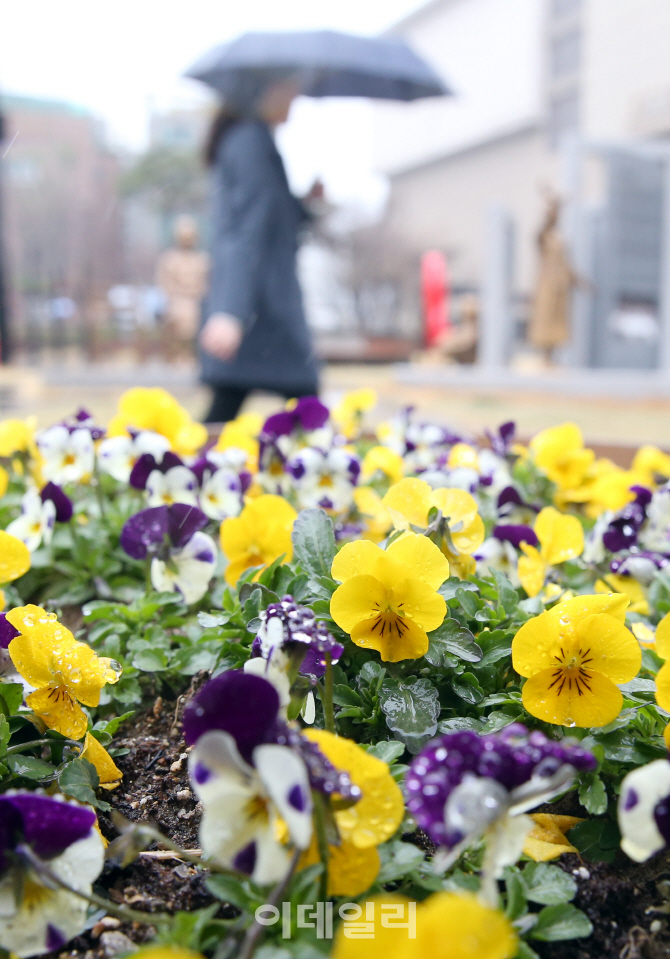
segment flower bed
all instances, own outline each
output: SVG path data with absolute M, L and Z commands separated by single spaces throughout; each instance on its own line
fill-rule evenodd
M 666 848 L 670 840 L 670 664 L 670 456 L 643 446 L 627 470 L 594 455 L 573 423 L 547 429 L 521 447 L 506 423 L 482 445 L 405 411 L 373 432 L 364 423 L 372 391 L 351 394 L 330 411 L 315 398 L 302 399 L 263 422 L 247 414 L 226 425 L 214 442 L 164 390 L 127 392 L 112 423 L 101 429 L 86 411 L 37 434 L 28 421 L 0 422 L 0 576 L 4 603 L 0 633 L 0 945 L 10 954 L 104 956 L 140 949 L 147 955 L 318 959 L 320 955 L 504 959 L 668 955 Z

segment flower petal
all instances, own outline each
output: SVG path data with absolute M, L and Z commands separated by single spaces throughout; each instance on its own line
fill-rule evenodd
M 658 803 L 670 796 L 670 762 L 666 759 L 660 759 L 632 771 L 625 778 L 622 784 L 618 807 L 618 821 L 622 836 L 621 847 L 630 858 L 637 862 L 644 862 L 667 845 L 666 839 L 660 831 L 654 812 Z
M 421 580 L 434 590 L 438 589 L 449 576 L 449 563 L 438 547 L 426 536 L 409 533 L 401 536 L 390 545 L 386 551 L 387 555 L 402 566 L 406 577 L 416 580 Z
M 357 848 L 370 848 L 388 840 L 398 829 L 404 814 L 404 802 L 400 789 L 393 779 L 386 763 L 368 753 L 352 740 L 337 736 L 327 731 L 310 729 L 304 732 L 337 768 L 348 772 L 353 783 L 362 789 L 362 798 L 347 809 L 335 811 L 335 816 L 339 831 L 343 840 L 352 842 Z
M 426 632 L 430 632 L 440 626 L 446 615 L 446 603 L 443 597 L 428 585 L 419 579 L 409 578 L 399 583 L 392 591 L 391 598 L 391 606 L 396 609 L 401 608 L 403 613 L 412 620 Z
M 406 618 L 399 621 L 402 625 L 398 626 L 396 620 L 392 620 L 389 627 L 389 623 L 375 626 L 375 620 L 369 619 L 361 622 L 351 630 L 351 639 L 358 647 L 374 649 L 379 652 L 382 660 L 386 662 L 398 662 L 408 659 L 418 659 L 425 655 L 429 646 L 429 640 L 425 630 L 411 620 Z
M 354 575 L 337 588 L 331 599 L 330 609 L 331 615 L 337 624 L 348 633 L 362 621 L 368 620 L 377 615 L 380 609 L 385 609 L 387 604 L 388 592 L 382 583 L 372 575 Z M 366 541 L 359 541 L 357 545 L 362 545 Z M 368 543 L 375 548 L 374 544 Z
M 425 527 L 428 521 L 427 519 L 432 503 L 431 499 L 433 492 L 427 482 L 417 478 L 406 478 L 393 485 L 382 499 L 383 504 L 391 515 L 394 525 L 398 529 L 409 529 L 410 525 Z
M 541 544 L 543 558 L 550 565 L 554 565 L 582 554 L 584 547 L 584 537 L 583 528 L 577 517 L 564 514 L 552 507 L 545 507 L 538 515 L 534 525 L 534 529 Z
M 654 649 L 658 656 L 664 659 L 670 658 L 670 613 L 667 613 L 660 621 L 656 629 Z
M 547 568 L 545 563 L 537 549 L 527 543 L 521 542 L 521 549 L 524 555 L 519 557 L 517 567 L 519 581 L 529 597 L 533 597 L 539 594 L 544 584 Z
M 379 558 L 383 552 L 376 544 L 366 540 L 358 540 L 353 542 L 345 544 L 335 557 L 332 564 L 331 573 L 334 579 L 340 582 L 345 582 L 355 576 L 370 573 L 374 574 Z
M 666 662 L 661 667 L 656 676 L 656 701 L 659 706 L 666 711 L 670 711 L 670 662 Z
M 308 849 L 312 834 L 312 803 L 309 779 L 305 763 L 291 748 L 276 744 L 267 744 L 256 747 L 253 754 L 253 759 L 260 778 L 268 794 L 273 801 L 282 819 L 287 825 L 292 842 L 300 849 Z
M 88 721 L 86 715 L 78 704 L 70 695 L 64 687 L 45 687 L 30 694 L 26 699 L 26 703 L 44 722 L 48 728 L 53 729 L 65 736 L 72 739 L 81 739 L 87 731 Z
M 30 552 L 25 544 L 20 539 L 0 529 L 0 583 L 6 583 L 14 580 L 25 574 L 30 568 L 31 561 Z
M 563 683 L 556 681 L 556 668 L 549 668 L 536 673 L 527 680 L 522 691 L 522 699 L 524 707 L 531 715 L 550 723 L 572 727 L 576 726 L 585 728 L 605 726 L 619 715 L 622 707 L 623 698 L 619 689 L 610 679 L 598 672 L 591 672 L 588 677 L 588 689 L 580 682 L 580 693 L 575 682 L 568 679 Z
M 95 767 L 99 777 L 101 787 L 110 790 L 117 788 L 120 784 L 123 774 L 117 767 L 109 753 L 91 733 L 87 733 L 81 758 L 85 759 Z
M 638 642 L 630 631 L 615 618 L 607 614 L 595 614 L 584 619 L 577 628 L 576 632 L 582 649 L 588 649 L 593 662 L 588 664 L 588 668 L 595 670 L 606 676 L 615 683 L 625 683 L 634 678 L 640 670 L 642 652 Z
M 343 839 L 339 846 L 333 845 L 328 846 L 329 857 L 328 862 L 328 882 L 327 891 L 329 896 L 357 897 L 367 891 L 373 884 L 380 870 L 381 862 L 376 847 L 360 849 Z M 315 838 L 310 846 L 299 862 L 299 870 L 318 863 L 320 859 Z M 385 904 L 395 901 L 395 894 L 388 894 L 384 900 Z M 369 951 L 369 943 L 365 952 L 361 952 L 361 959 L 365 959 Z

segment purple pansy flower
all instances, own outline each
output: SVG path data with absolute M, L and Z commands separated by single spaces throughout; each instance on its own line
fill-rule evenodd
M 213 539 L 201 531 L 208 521 L 206 515 L 196 507 L 179 503 L 169 506 L 160 506 L 141 511 L 128 519 L 121 532 L 120 544 L 128 555 L 139 560 L 151 557 L 151 584 L 160 592 L 179 592 L 187 604 L 195 603 L 205 595 L 216 566 L 217 549 Z
M 625 853 L 636 862 L 643 862 L 670 844 L 670 763 L 666 757 L 635 769 L 626 776 L 622 784 L 618 808 L 618 821 L 622 837 L 621 846 Z
M 15 628 L 7 619 L 6 613 L 2 612 L 0 615 L 0 649 L 7 649 L 11 640 L 20 635 L 20 631 Z
M 610 523 L 603 535 L 602 540 L 605 547 L 612 552 L 617 552 L 634 546 L 637 542 L 639 531 L 646 519 L 647 509 L 652 499 L 652 493 L 644 487 L 635 486 L 630 489 L 635 493 L 635 500 L 625 506 Z
M 512 524 L 508 525 L 498 525 L 494 527 L 492 534 L 497 540 L 510 542 L 516 549 L 520 548 L 522 542 L 524 542 L 532 546 L 537 547 L 539 542 L 536 533 L 531 527 L 521 524 Z
M 505 457 L 509 452 L 514 441 L 516 430 L 516 425 L 514 421 L 509 421 L 500 425 L 496 434 L 486 430 L 486 435 L 489 440 L 492 449 L 499 457 Z
M 286 739 L 277 741 L 279 697 L 274 687 L 263 678 L 231 670 L 215 678 L 205 685 L 187 707 L 184 716 L 184 737 L 193 747 L 189 757 L 189 769 L 194 790 L 204 809 L 200 827 L 200 841 L 204 853 L 226 867 L 248 874 L 258 883 L 276 882 L 285 876 L 290 864 L 289 847 L 278 839 L 279 819 L 286 825 L 291 845 L 298 849 L 308 849 L 312 834 L 312 799 L 307 765 L 300 754 Z
M 129 485 L 138 490 L 145 490 L 150 474 L 156 470 L 162 473 L 166 473 L 171 469 L 184 465 L 180 457 L 168 449 L 162 456 L 151 453 L 144 453 L 139 456 L 134 465 L 130 474 Z
M 485 884 L 494 882 L 503 868 L 517 860 L 533 821 L 523 813 L 562 792 L 570 786 L 579 770 L 591 771 L 597 766 L 594 757 L 575 742 L 550 740 L 539 731 L 529 732 L 523 725 L 515 723 L 496 734 L 480 735 L 470 730 L 448 733 L 430 742 L 412 762 L 406 778 L 409 811 L 436 843 L 447 850 L 442 857 L 443 862 L 453 862 L 462 851 L 484 834 L 488 836 L 487 851 L 483 871 Z
M 95 828 L 96 816 L 91 809 L 43 794 L 16 791 L 0 795 L 0 898 L 3 904 L 0 914 L 0 941 L 5 948 L 21 957 L 40 955 L 54 948 L 61 948 L 86 927 L 87 905 L 85 900 L 62 888 L 44 881 L 40 873 L 35 871 L 30 856 L 43 861 L 53 875 L 84 896 L 91 892 L 92 883 L 101 872 L 104 860 L 104 849 L 101 837 Z M 22 899 L 14 894 L 29 882 L 40 889 L 40 896 Z
M 337 663 L 345 648 L 334 639 L 323 622 L 318 621 L 310 608 L 297 604 L 291 595 L 286 595 L 277 603 L 271 604 L 264 610 L 260 612 L 261 625 L 252 645 L 252 656 L 259 657 L 269 661 L 282 652 L 286 655 L 287 662 L 295 657 L 300 663 L 300 672 L 317 680 L 325 674 L 328 656 L 333 664 Z
M 315 395 L 299 398 L 293 409 L 271 415 L 265 422 L 261 431 L 261 442 L 275 441 L 277 437 L 289 434 L 297 430 L 305 432 L 311 432 L 324 426 L 329 417 L 329 410 Z
M 40 495 L 42 502 L 50 501 L 54 504 L 55 510 L 55 520 L 58 522 L 69 522 L 73 514 L 73 505 L 71 500 L 64 492 L 61 487 L 49 480 L 41 490 Z

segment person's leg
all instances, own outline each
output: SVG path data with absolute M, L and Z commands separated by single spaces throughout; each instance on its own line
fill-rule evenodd
M 213 388 L 212 404 L 204 420 L 205 423 L 224 423 L 236 417 L 249 391 L 245 389 L 231 386 L 218 386 Z

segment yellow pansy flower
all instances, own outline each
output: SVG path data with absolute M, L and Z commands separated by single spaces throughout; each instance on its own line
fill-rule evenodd
M 642 648 L 649 648 L 654 649 L 656 639 L 654 630 L 644 623 L 639 621 L 631 624 L 631 630 L 637 639 Z M 598 583 L 596 583 L 596 591 L 598 587 Z
M 347 439 L 352 439 L 358 434 L 363 414 L 373 408 L 377 402 L 377 394 L 375 390 L 370 388 L 363 388 L 348 393 L 332 408 L 330 416 Z
M 310 729 L 303 732 L 309 739 L 316 743 L 321 751 L 333 765 L 349 774 L 352 782 L 361 789 L 361 799 L 347 809 L 335 809 L 334 816 L 341 841 L 339 846 L 329 846 L 328 879 L 328 895 L 354 896 L 365 892 L 373 883 L 379 871 L 380 863 L 377 846 L 391 838 L 399 827 L 404 815 L 404 802 L 400 789 L 392 777 L 386 763 L 370 754 L 355 742 L 323 730 Z M 303 858 L 301 869 L 319 860 L 316 839 Z
M 636 453 L 631 467 L 632 471 L 644 478 L 642 485 L 655 486 L 659 477 L 666 481 L 670 476 L 670 456 L 653 445 L 646 445 L 639 448 Z
M 538 515 L 533 527 L 540 544 L 540 549 L 522 541 L 521 548 L 524 555 L 519 558 L 518 565 L 519 580 L 529 597 L 536 596 L 543 588 L 549 567 L 556 565 L 581 555 L 584 549 L 584 537 L 582 525 L 576 517 L 561 513 L 552 507 L 545 507 Z
M 484 542 L 485 528 L 474 498 L 465 490 L 443 488 L 434 490 L 423 480 L 416 478 L 405 478 L 390 488 L 382 501 L 389 512 L 397 529 L 408 529 L 412 526 L 426 528 L 428 524 L 428 514 L 432 508 L 438 509 L 443 517 L 448 535 L 442 536 L 440 546 L 450 562 L 451 572 L 462 577 L 474 572 L 475 564 L 471 554 Z
M 644 477 L 631 470 L 623 470 L 608 459 L 598 459 L 587 472 L 580 487 L 568 489 L 558 495 L 556 501 L 559 506 L 569 503 L 584 503 L 587 516 L 596 518 L 606 510 L 618 511 L 635 498 L 635 494 L 631 492 L 631 486 L 643 484 Z
M 26 698 L 26 703 L 47 726 L 72 739 L 81 739 L 87 731 L 87 717 L 78 703 L 95 708 L 99 703 L 101 690 L 104 685 L 116 683 L 121 675 L 120 667 L 108 658 L 100 658 L 88 645 L 76 641 L 70 631 L 57 621 L 56 615 L 34 605 L 11 609 L 6 615 L 8 621 L 21 633 L 9 643 L 9 654 L 18 672 L 36 690 Z
M 644 587 L 632 577 L 626 575 L 608 574 L 605 579 L 597 580 L 594 587 L 596 593 L 614 592 L 626 595 L 630 601 L 629 612 L 649 615 L 649 606 Z
M 357 509 L 365 521 L 367 527 L 361 537 L 377 543 L 386 537 L 393 526 L 391 518 L 378 493 L 370 487 L 364 486 L 357 486 L 353 492 L 353 498 Z
M 523 705 L 530 714 L 547 722 L 565 726 L 598 727 L 606 725 L 618 716 L 622 706 L 622 695 L 616 684 L 626 683 L 636 676 L 641 664 L 641 650 L 638 642 L 624 624 L 628 598 L 622 594 L 581 595 L 561 603 L 524 624 L 515 636 L 512 645 L 513 668 L 527 680 L 522 691 Z
M 297 513 L 284 498 L 272 494 L 264 494 L 247 503 L 239 516 L 225 519 L 220 526 L 220 540 L 222 549 L 229 562 L 225 575 L 228 584 L 234 585 L 245 570 L 257 566 L 267 566 L 284 554 L 287 562 L 291 560 L 293 553 L 291 533 Z
M 35 435 L 37 422 L 36 417 L 31 417 L 25 420 L 15 419 L 7 419 L 0 422 L 0 457 L 7 458 L 17 453 L 28 453 L 33 456 L 36 450 Z
M 116 789 L 120 784 L 123 774 L 118 768 L 107 750 L 92 734 L 87 732 L 81 757 L 91 763 L 96 769 L 100 782 L 100 786 L 108 790 Z
M 463 443 L 456 443 L 450 450 L 447 463 L 448 469 L 464 468 L 468 468 L 479 472 L 479 458 L 476 450 L 470 445 Z
M 257 471 L 258 465 L 259 443 L 257 438 L 261 430 L 262 424 L 262 418 L 259 413 L 243 413 L 224 425 L 214 449 L 218 451 L 223 451 L 230 448 L 241 449 L 247 453 L 246 469 L 253 473 Z
M 124 435 L 129 427 L 156 432 L 166 437 L 177 454 L 184 456 L 194 455 L 207 441 L 207 430 L 203 425 L 192 420 L 188 413 L 169 392 L 161 388 L 147 388 L 137 387 L 124 392 L 119 401 L 118 412 L 109 423 L 107 430 L 107 436 Z
M 400 915 L 407 921 L 410 900 L 395 893 L 388 893 L 372 897 L 368 902 L 372 907 L 371 913 L 374 917 L 374 936 L 370 939 L 348 939 L 344 926 L 340 925 L 334 942 L 333 959 L 511 959 L 516 956 L 519 944 L 517 935 L 511 923 L 500 910 L 484 905 L 475 895 L 463 892 L 437 892 L 416 906 L 416 938 L 409 939 L 408 929 L 393 923 L 393 917 Z M 392 919 L 388 925 L 382 925 L 382 918 L 390 915 Z M 389 912 L 389 907 L 402 907 L 402 911 Z
M 584 448 L 582 432 L 576 424 L 568 422 L 561 425 L 543 430 L 530 440 L 529 451 L 540 470 L 562 490 L 575 488 L 580 485 L 588 468 L 594 461 L 595 455 L 592 450 Z
M 400 481 L 404 474 L 404 461 L 398 453 L 385 446 L 376 445 L 368 451 L 363 459 L 361 467 L 361 479 L 363 483 L 368 482 L 377 472 L 381 472 L 392 484 Z
M 0 529 L 0 584 L 5 584 L 21 577 L 31 568 L 31 554 L 23 541 Z M 0 610 L 4 609 L 5 605 L 4 593 L 0 589 Z
M 660 708 L 670 713 L 670 612 L 661 619 L 656 629 L 654 650 L 660 658 L 665 660 L 656 676 L 656 700 Z M 670 723 L 665 731 L 666 743 L 670 749 Z
M 563 854 L 578 851 L 568 840 L 565 833 L 584 820 L 576 817 L 544 813 L 530 814 L 534 824 L 526 838 L 523 847 L 523 853 L 536 862 L 546 862 L 557 858 Z
M 449 563 L 437 547 L 425 536 L 408 533 L 395 540 L 385 551 L 370 541 L 357 541 L 345 545 L 335 557 L 332 567 L 332 577 L 342 583 L 331 598 L 331 614 L 336 623 L 351 636 L 352 641 L 359 647 L 378 650 L 383 661 L 393 662 L 420 658 L 427 651 L 429 643 L 427 633 L 437 628 L 443 621 L 446 613 L 446 602 L 437 590 L 449 574 Z

